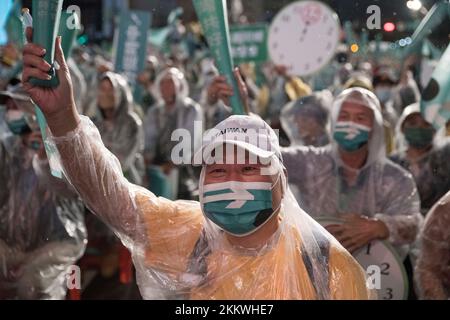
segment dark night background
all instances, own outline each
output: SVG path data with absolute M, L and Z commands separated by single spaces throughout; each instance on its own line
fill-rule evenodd
M 81 8 L 82 22 L 89 39 L 94 41 L 107 39 L 111 39 L 113 35 L 114 21 L 112 17 L 126 7 L 151 11 L 153 15 L 153 27 L 159 27 L 164 26 L 169 12 L 178 6 L 183 7 L 185 11 L 184 20 L 188 22 L 196 19 L 191 0 L 64 0 L 64 6 L 77 5 Z M 412 35 L 415 26 L 419 23 L 423 16 L 420 12 L 409 10 L 406 6 L 406 0 L 322 0 L 336 11 L 340 18 L 341 22 L 352 21 L 356 32 L 361 31 L 368 17 L 366 10 L 368 6 L 375 4 L 381 8 L 381 14 L 382 24 L 386 22 L 393 22 L 400 26 L 395 32 L 389 33 L 381 31 L 369 32 L 372 38 L 376 33 L 381 32 L 385 41 L 394 41 L 404 37 Z M 244 12 L 250 22 L 269 21 L 284 5 L 295 1 L 289 0 L 243 0 Z M 439 29 L 430 36 L 430 40 L 440 47 L 448 45 L 450 30 L 450 21 L 448 17 Z M 428 10 L 440 0 L 421 0 L 423 6 Z M 23 5 L 31 7 L 31 0 L 23 0 Z

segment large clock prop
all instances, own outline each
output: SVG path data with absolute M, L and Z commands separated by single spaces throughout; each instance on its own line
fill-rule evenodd
M 409 285 L 406 271 L 400 258 L 393 247 L 386 241 L 377 241 L 372 242 L 353 253 L 354 258 L 357 260 L 364 270 L 368 279 L 368 285 L 372 285 L 377 292 L 379 300 L 406 300 L 408 296 Z M 344 222 L 338 219 L 324 217 L 316 220 L 324 227 L 334 224 L 341 224 Z
M 299 1 L 291 4 L 282 9 L 274 19 L 270 27 L 268 41 L 268 48 L 272 61 L 276 64 L 286 66 L 291 74 L 301 76 L 306 76 L 314 74 L 327 65 L 334 56 L 340 37 L 340 23 L 337 14 L 325 4 L 317 1 Z

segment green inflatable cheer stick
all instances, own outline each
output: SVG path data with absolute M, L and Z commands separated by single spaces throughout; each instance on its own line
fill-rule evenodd
M 59 85 L 59 82 L 54 67 L 55 41 L 59 27 L 59 25 L 63 0 L 33 0 L 32 5 L 32 11 L 34 16 L 33 33 L 33 43 L 37 44 L 46 49 L 46 53 L 44 57 L 44 60 L 49 63 L 52 67 L 48 74 L 53 77 L 49 80 L 42 80 L 34 78 L 30 78 L 30 83 L 36 86 L 47 87 L 55 87 Z
M 44 115 L 39 107 L 35 104 L 35 112 L 36 116 L 40 129 L 43 140 L 46 153 L 49 160 L 49 164 L 51 173 L 54 177 L 62 179 L 62 170 L 57 160 L 59 156 L 58 151 L 54 145 L 46 141 L 47 139 L 47 132 L 48 128 L 46 120 Z M 28 9 L 23 9 L 23 18 L 22 20 L 24 25 L 24 29 L 29 27 L 33 27 L 33 20 L 30 14 Z
M 70 57 L 72 49 L 75 43 L 78 33 L 80 29 L 80 20 L 76 12 L 69 13 L 67 12 L 61 12 L 61 19 L 59 27 L 59 31 L 58 34 L 62 37 L 62 41 L 61 45 L 63 50 L 64 55 L 67 59 Z
M 231 105 L 234 114 L 240 115 L 245 114 L 239 92 L 238 85 L 233 73 L 234 66 L 231 54 L 229 30 L 228 26 L 226 0 L 193 0 L 194 7 L 203 29 L 220 74 L 224 75 L 233 88 L 234 94 L 230 100 Z

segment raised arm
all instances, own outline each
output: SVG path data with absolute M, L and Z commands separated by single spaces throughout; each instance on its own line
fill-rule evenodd
M 137 210 L 134 199 L 136 187 L 132 185 L 124 178 L 119 162 L 104 146 L 97 130 L 88 118 L 79 115 L 74 101 L 73 90 L 69 72 L 61 47 L 61 40 L 59 36 L 56 42 L 55 59 L 59 66 L 57 73 L 60 83 L 57 88 L 43 88 L 33 86 L 29 81 L 30 77 L 46 80 L 51 66 L 42 59 L 44 49 L 35 44 L 29 43 L 24 47 L 24 62 L 23 79 L 24 87 L 30 95 L 33 100 L 42 110 L 46 118 L 52 135 L 50 139 L 54 142 L 60 153 L 60 160 L 66 177 L 78 192 L 89 208 L 113 228 L 119 235 L 131 237 L 135 241 L 136 229 L 139 224 Z M 32 29 L 27 28 L 27 37 L 31 39 Z

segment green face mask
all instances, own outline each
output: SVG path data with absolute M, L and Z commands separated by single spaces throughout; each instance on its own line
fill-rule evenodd
M 412 147 L 421 149 L 431 145 L 434 137 L 435 132 L 433 128 L 417 128 L 412 127 L 408 128 L 405 128 L 404 131 L 405 138 L 410 146 Z
M 338 121 L 335 126 L 333 136 L 335 140 L 343 150 L 350 152 L 353 152 L 359 149 L 366 144 L 369 140 L 371 129 L 363 125 L 348 121 Z
M 26 121 L 24 112 L 17 110 L 10 110 L 6 112 L 5 117 L 5 121 L 10 130 L 13 134 L 20 135 L 30 131 L 30 129 Z
M 251 182 L 229 181 L 222 183 L 210 184 L 203 186 L 203 197 L 201 200 L 206 217 L 208 218 L 224 230 L 231 234 L 238 236 L 243 236 L 254 232 L 266 222 L 271 217 L 274 212 L 272 208 L 272 184 L 263 182 Z

